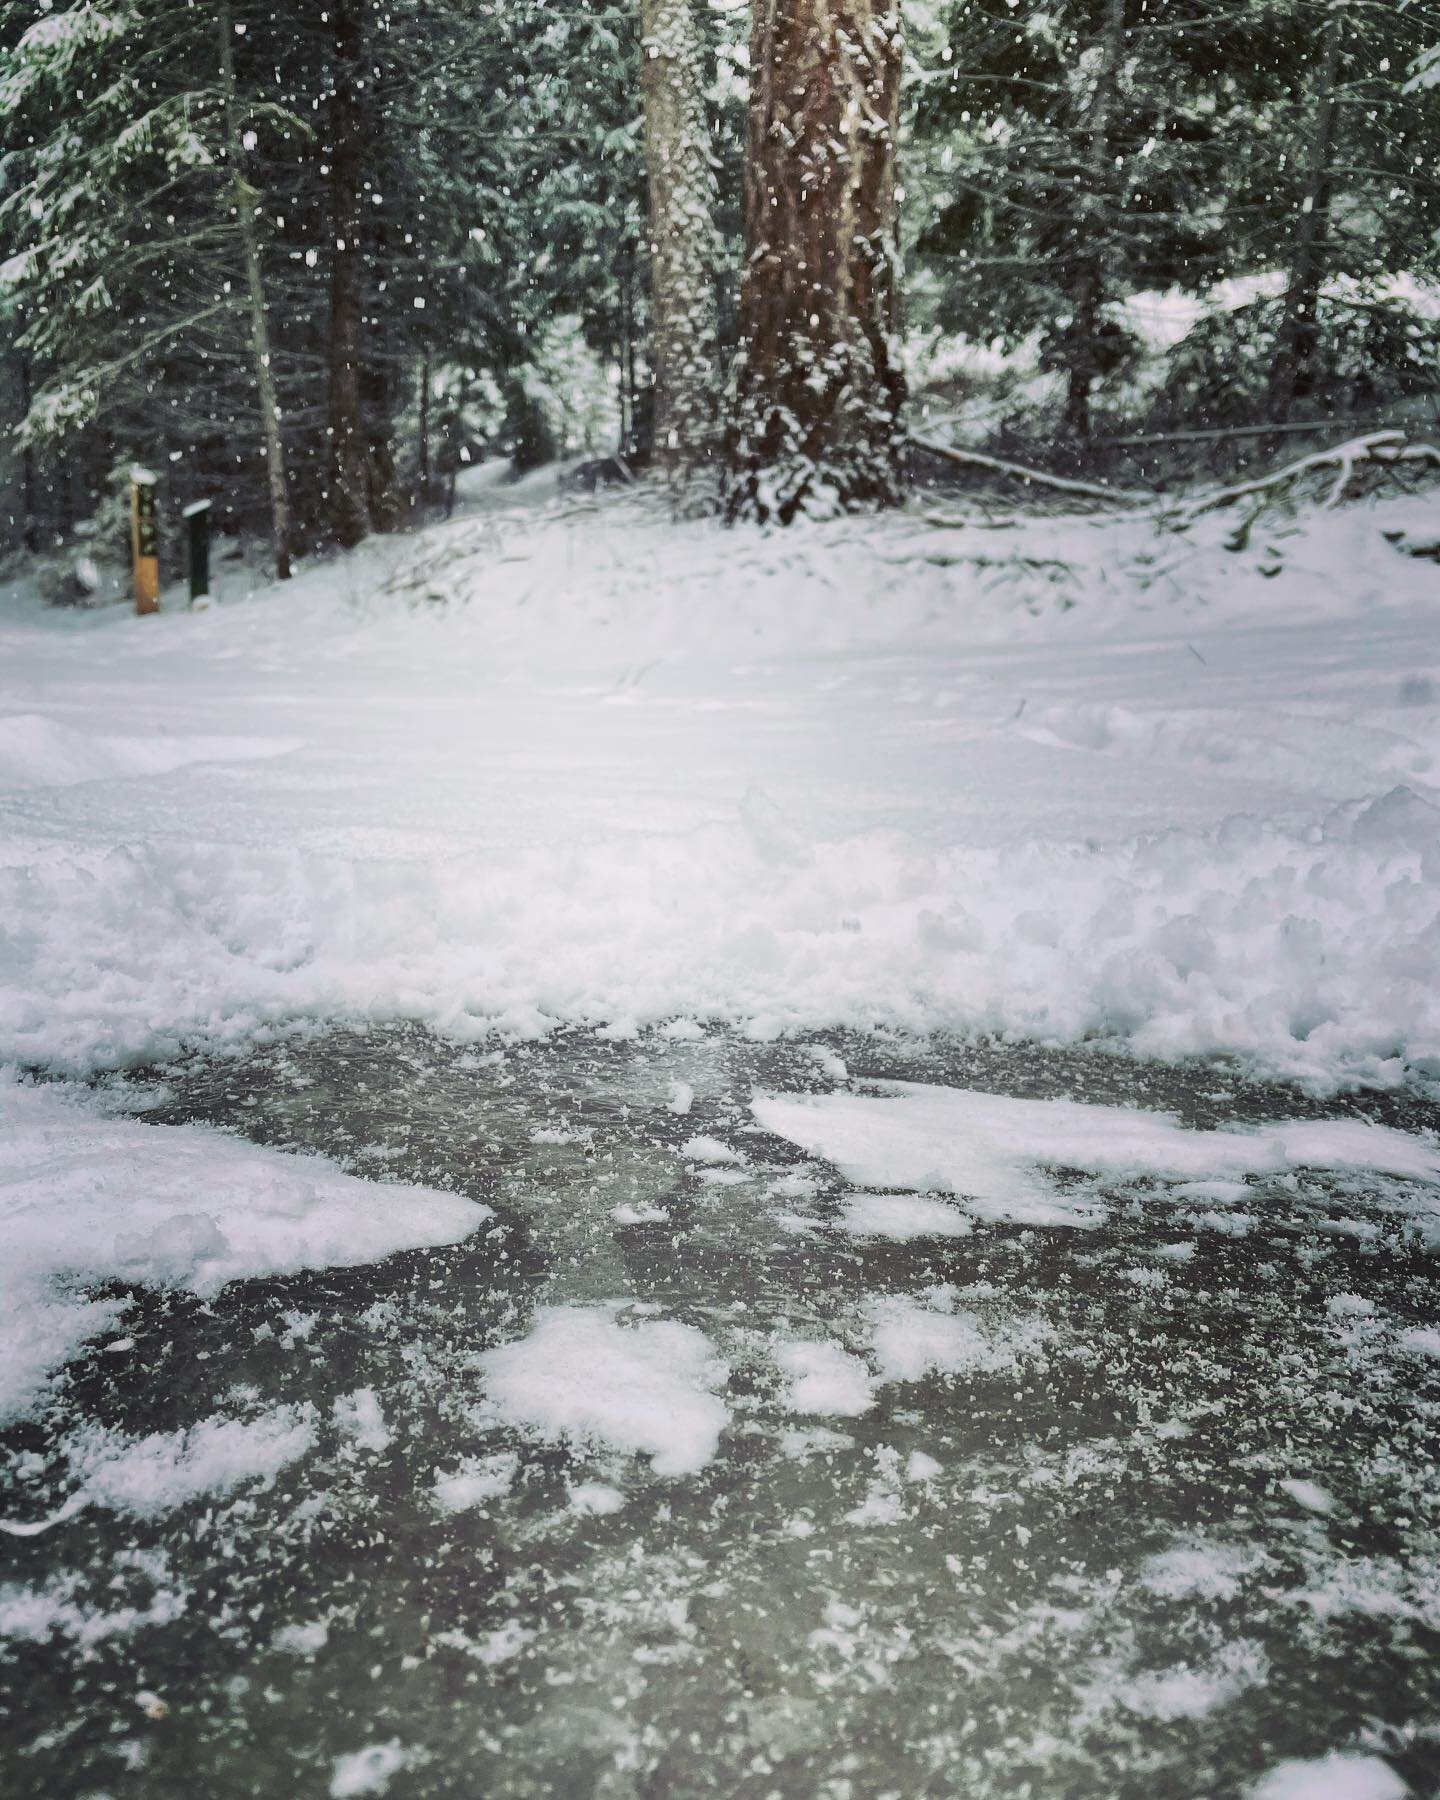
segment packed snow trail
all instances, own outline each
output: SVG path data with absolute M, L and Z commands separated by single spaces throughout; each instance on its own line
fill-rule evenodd
M 1440 1237 L 1440 1149 L 1434 1109 L 1410 1100 L 1327 1103 L 1201 1071 L 1169 1073 L 1113 1059 L 926 1045 L 877 1033 L 760 1046 L 724 1034 L 608 1045 L 585 1033 L 470 1055 L 416 1030 L 321 1034 L 108 1085 L 93 1130 L 145 1175 L 136 1133 L 171 1158 L 221 1125 L 249 1137 L 196 1176 L 192 1207 L 226 1226 L 259 1157 L 291 1170 L 317 1152 L 369 1181 L 354 1266 L 196 1285 L 148 1262 L 128 1268 L 98 1351 L 58 1372 L 44 1430 L 11 1432 L 0 1468 L 9 1551 L 0 1590 L 1 1749 L 9 1793 L 144 1800 L 387 1792 L 396 1800 L 493 1796 L 924 1795 L 1139 1800 L 1321 1791 L 1430 1794 L 1437 1781 L 1432 1645 L 1440 1623 L 1440 1355 L 1432 1268 Z M 396 1233 L 414 1229 L 417 1187 L 478 1219 L 468 1238 L 372 1263 L 368 1218 L 390 1196 Z M 328 1195 L 325 1232 L 335 1242 L 348 1196 Z
M 1069 1041 L 1105 1037 L 1159 1057 L 1232 1052 L 1266 1071 L 1321 1084 L 1440 1070 L 1435 894 L 1440 866 L 1437 568 L 1392 546 L 1431 503 L 1405 500 L 1302 515 L 1229 552 L 1223 522 L 1164 536 L 1145 520 L 1077 517 L 937 527 L 903 516 L 764 536 L 658 522 L 639 499 L 507 511 L 491 506 L 245 600 L 233 573 L 209 613 L 63 615 L 12 598 L 0 636 L 0 1057 L 80 1073 L 308 1016 L 421 1020 L 462 1038 L 581 1024 L 616 1036 L 677 1019 L 726 1021 L 753 1035 L 869 1023 Z

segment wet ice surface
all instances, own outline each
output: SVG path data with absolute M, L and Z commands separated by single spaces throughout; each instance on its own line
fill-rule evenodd
M 465 1243 L 357 1267 L 233 1285 L 211 1299 L 141 1294 L 106 1350 L 75 1364 L 58 1411 L 1 1439 L 5 1518 L 41 1520 L 88 1482 L 86 1507 L 35 1536 L 0 1542 L 4 1792 L 40 1796 L 322 1795 L 1167 1796 L 1233 1796 L 1286 1760 L 1348 1753 L 1337 1794 L 1440 1790 L 1440 1492 L 1435 1190 L 1355 1169 L 1222 1177 L 1226 1186 L 1062 1169 L 1050 1178 L 1080 1226 L 996 1223 L 944 1193 L 872 1189 L 754 1122 L 755 1091 L 827 1094 L 865 1077 L 1175 1111 L 1186 1126 L 1362 1114 L 1415 1133 L 1437 1123 L 1434 1109 L 1400 1099 L 1320 1103 L 1204 1070 L 1168 1072 L 1072 1054 L 919 1047 L 880 1037 L 757 1046 L 720 1036 L 612 1045 L 579 1038 L 485 1054 L 398 1032 L 316 1035 L 127 1083 L 113 1097 L 155 1123 L 219 1123 L 264 1146 L 324 1153 L 362 1177 L 451 1189 L 495 1210 Z

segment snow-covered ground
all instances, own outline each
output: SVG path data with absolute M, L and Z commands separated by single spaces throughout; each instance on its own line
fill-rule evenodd
M 1126 515 L 1043 517 L 938 500 L 905 516 L 760 535 L 663 522 L 643 495 L 592 503 L 478 481 L 456 520 L 249 596 L 233 574 L 208 612 L 57 614 L 12 589 L 0 628 L 0 1542 L 0 1747 L 7 1793 L 227 1800 L 245 1795 L 905 1796 L 1375 1800 L 1440 1791 L 1432 1648 L 1440 1628 L 1440 1346 L 1432 1271 L 1439 1242 L 1440 565 L 1397 549 L 1440 537 L 1433 497 L 1261 518 L 1238 549 L 1229 513 L 1178 534 Z
M 1440 1072 L 1435 920 L 1440 762 L 1440 575 L 1434 562 L 1399 554 L 1383 532 L 1437 531 L 1433 497 L 1260 522 L 1243 551 L 1222 548 L 1238 520 L 1219 513 L 1181 536 L 1123 517 L 996 522 L 971 509 L 954 528 L 903 517 L 751 536 L 662 524 L 638 501 L 528 509 L 490 488 L 467 516 L 248 599 L 226 591 L 207 613 L 65 615 L 12 599 L 0 637 L 0 1057 L 72 1072 L 152 1057 L 297 1017 L 418 1018 L 456 1035 L 535 1034 L 563 1021 L 623 1034 L 673 1021 L 726 1021 L 751 1034 L 868 1022 L 1051 1039 L 1115 1038 L 1155 1056 L 1231 1052 L 1272 1073 L 1324 1084 Z

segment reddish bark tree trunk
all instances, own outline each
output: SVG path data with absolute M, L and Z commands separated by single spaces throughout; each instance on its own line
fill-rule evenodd
M 746 185 L 746 260 L 740 295 L 740 343 L 726 516 L 787 523 L 801 512 L 819 515 L 900 501 L 899 416 L 905 393 L 895 340 L 899 321 L 896 166 L 902 35 L 895 0 L 754 0 Z

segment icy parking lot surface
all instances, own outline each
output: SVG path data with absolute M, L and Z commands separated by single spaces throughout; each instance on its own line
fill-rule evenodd
M 1440 1114 L 1403 1095 L 1325 1101 L 1215 1073 L 1052 1051 L 947 1048 L 878 1032 L 758 1044 L 700 1028 L 611 1044 L 582 1033 L 502 1050 L 463 1050 L 416 1030 L 302 1033 L 225 1057 L 156 1068 L 87 1092 L 11 1084 L 3 1184 L 11 1242 L 26 1242 L 31 1359 L 0 1454 L 0 1649 L 6 1794 L 32 1795 L 751 1796 L 1374 1796 L 1434 1793 L 1440 1772 L 1434 1653 L 1440 1628 L 1440 1345 L 1433 1270 L 1440 1237 Z M 31 1202 L 47 1180 L 79 1226 L 44 1235 Z

